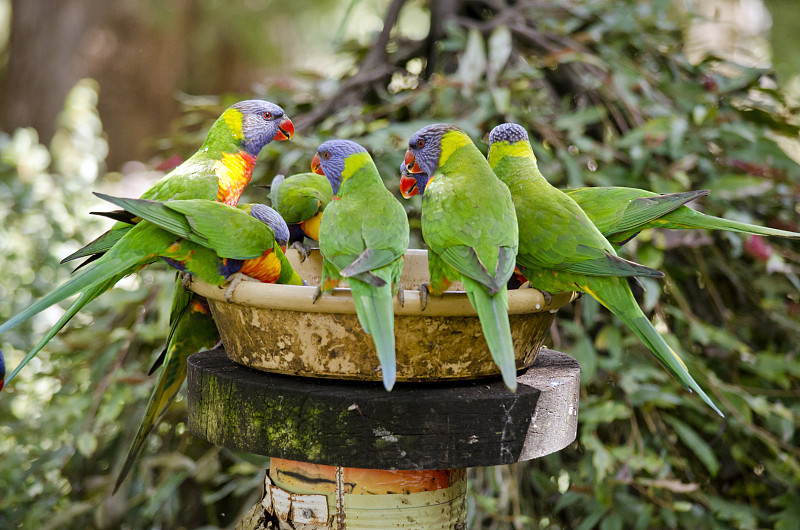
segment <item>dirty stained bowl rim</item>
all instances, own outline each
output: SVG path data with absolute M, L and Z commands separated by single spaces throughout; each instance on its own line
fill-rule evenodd
M 304 286 L 269 284 L 242 280 L 235 288 L 230 302 L 247 306 L 285 311 L 298 311 L 314 313 L 332 313 L 355 314 L 355 306 L 348 287 L 336 287 L 332 293 L 325 293 L 314 303 L 313 298 L 317 285 Z M 420 293 L 417 289 L 406 289 L 405 280 L 401 278 L 404 294 L 404 305 L 394 298 L 394 315 L 431 317 L 440 316 L 478 316 L 463 290 L 449 290 L 441 296 L 428 296 L 427 305 L 423 311 Z M 547 311 L 554 312 L 577 297 L 575 292 L 554 293 L 549 304 L 542 293 L 534 288 L 508 289 L 508 314 L 523 314 Z M 226 287 L 215 286 L 193 278 L 190 288 L 199 295 L 219 301 L 225 301 Z M 299 274 L 305 279 L 304 269 L 311 270 L 322 261 L 318 251 L 313 250 L 306 262 L 300 263 L 299 254 L 291 248 L 286 254 Z M 422 260 L 427 261 L 427 250 L 409 249 L 406 254 L 406 261 L 414 260 L 418 269 Z M 411 279 L 412 286 L 420 279 Z M 461 284 L 453 284 L 457 289 Z
M 313 304 L 313 296 L 320 281 L 322 261 L 319 251 L 313 251 L 303 263 L 297 252 L 290 249 L 286 254 L 296 271 L 310 286 L 294 286 L 241 282 L 234 288 L 230 304 L 225 299 L 226 288 L 193 281 L 191 289 L 207 299 L 228 357 L 238 363 L 261 371 L 306 377 L 381 381 L 381 373 L 373 339 L 362 328 L 348 288 L 338 288 L 331 294 L 324 294 Z M 401 282 L 406 302 L 402 305 L 394 297 L 397 381 L 431 382 L 482 378 L 499 376 L 499 370 L 491 357 L 476 313 L 459 283 L 455 283 L 442 297 L 428 296 L 428 306 L 422 310 L 418 286 L 428 280 L 427 250 L 411 250 L 406 254 Z M 517 370 L 525 369 L 533 363 L 558 309 L 573 298 L 573 293 L 560 293 L 553 296 L 549 305 L 539 290 L 526 288 L 508 290 L 509 318 Z

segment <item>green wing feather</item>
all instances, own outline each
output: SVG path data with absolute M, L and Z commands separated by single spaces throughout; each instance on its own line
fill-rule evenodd
M 233 259 L 250 259 L 260 256 L 266 248 L 271 247 L 274 241 L 274 234 L 269 226 L 253 217 L 243 209 L 208 200 L 177 200 L 161 202 L 138 199 L 123 199 L 96 193 L 101 198 L 117 205 L 158 226 L 179 236 L 214 250 L 221 257 Z M 235 233 L 239 237 L 230 237 Z
M 602 234 L 607 237 L 624 231 L 645 229 L 649 222 L 659 218 L 691 201 L 708 194 L 709 190 L 701 190 L 668 194 L 662 194 L 631 188 L 611 186 L 604 187 L 581 188 L 564 190 L 584 211 Z
M 688 202 L 709 194 L 708 190 L 701 190 L 670 194 L 660 194 L 640 189 L 621 187 L 601 187 L 597 188 L 582 188 L 564 191 L 578 203 L 601 232 L 615 245 L 622 245 L 642 230 L 650 228 L 723 230 L 755 235 L 800 238 L 800 233 L 755 225 L 708 215 L 684 206 Z
M 139 198 L 160 201 L 176 199 L 201 199 L 214 200 L 217 196 L 219 184 L 215 168 L 216 159 L 201 149 L 183 163 L 154 184 Z M 77 251 L 64 258 L 61 263 L 84 257 L 109 251 L 125 234 L 131 227 L 130 223 L 116 222 L 111 229 Z
M 359 256 L 354 259 L 345 267 L 340 270 L 341 276 L 348 277 L 372 271 L 389 264 L 398 259 L 397 251 L 393 249 L 382 249 L 366 248 Z
M 78 250 L 61 260 L 62 264 L 73 260 L 98 254 L 102 254 L 110 250 L 132 227 L 131 225 L 121 225 L 118 229 L 110 230 L 102 234 L 97 238 Z

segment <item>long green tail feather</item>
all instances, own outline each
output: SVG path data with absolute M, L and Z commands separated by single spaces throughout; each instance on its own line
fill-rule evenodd
M 7 378 L 6 383 L 10 382 L 18 373 L 23 368 L 27 365 L 72 318 L 79 311 L 98 296 L 110 288 L 113 284 L 103 283 L 86 290 L 80 296 L 67 310 L 64 314 L 42 338 L 38 344 L 31 350 L 15 368 Z
M 686 192 L 658 195 L 651 197 L 643 197 L 636 199 L 629 204 L 622 219 L 613 227 L 614 233 L 618 233 L 633 230 L 641 230 L 648 223 L 665 215 L 698 198 L 709 195 L 709 190 L 696 190 Z
M 504 381 L 509 390 L 515 393 L 517 385 L 515 356 L 508 317 L 508 306 L 507 291 L 505 287 L 495 295 L 489 295 L 487 289 L 477 282 L 466 277 L 462 277 L 462 281 L 469 299 L 478 314 L 482 330 L 493 359 L 500 369 Z
M 186 363 L 188 356 L 202 349 L 212 347 L 220 338 L 210 314 L 194 311 L 191 306 L 194 302 L 196 295 L 192 295 L 185 307 L 173 307 L 173 311 L 179 311 L 179 316 L 173 319 L 174 324 L 170 332 L 162 369 L 135 437 L 130 447 L 125 461 L 115 484 L 114 493 L 118 490 L 144 447 L 147 437 L 163 418 L 180 390 L 185 379 L 187 370 Z M 175 289 L 183 289 L 178 284 Z
M 134 199 L 115 197 L 94 191 L 95 196 L 118 206 L 142 218 L 147 220 L 172 233 L 204 245 L 208 243 L 207 239 L 194 231 L 185 214 L 170 209 L 163 202 L 141 199 Z
M 102 254 L 110 250 L 133 226 L 128 226 L 115 229 L 109 230 L 97 238 L 80 249 L 61 260 L 61 264 L 80 258 L 90 256 L 97 254 Z
M 701 213 L 688 208 L 680 208 L 656 221 L 658 227 L 677 229 L 692 229 L 701 228 L 719 230 L 724 230 L 755 235 L 776 236 L 796 239 L 800 237 L 800 233 L 760 226 L 722 218 Z
M 391 390 L 396 381 L 396 362 L 393 302 L 391 287 L 388 283 L 381 287 L 372 287 L 352 278 L 348 280 L 356 307 L 359 319 L 366 332 L 372 336 L 377 352 L 382 372 L 383 383 L 387 391 Z
M 617 278 L 614 284 L 605 282 L 603 286 L 596 285 L 586 291 L 590 294 L 622 320 L 625 325 L 645 344 L 662 364 L 684 387 L 696 392 L 715 412 L 724 417 L 721 411 L 708 396 L 690 374 L 686 365 L 677 353 L 669 347 L 642 312 L 626 283 Z
M 91 288 L 97 283 L 111 278 L 136 265 L 140 260 L 142 256 L 132 256 L 126 260 L 118 259 L 102 262 L 72 278 L 7 321 L 0 326 L 0 334 L 12 328 L 49 307 L 64 300 L 77 293 Z

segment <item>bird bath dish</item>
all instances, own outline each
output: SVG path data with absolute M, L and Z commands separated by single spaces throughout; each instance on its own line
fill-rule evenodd
M 324 294 L 313 304 L 312 297 L 320 280 L 322 259 L 318 250 L 313 250 L 302 264 L 298 252 L 291 249 L 286 254 L 295 269 L 310 286 L 276 285 L 245 281 L 238 284 L 231 297 L 232 303 L 225 301 L 225 289 L 196 280 L 190 283 L 192 291 L 207 298 L 228 357 L 237 363 L 262 371 L 302 376 L 381 381 L 381 374 L 373 340 L 361 328 L 348 287 L 338 288 L 331 294 Z M 479 378 L 499 375 L 499 370 L 492 360 L 476 314 L 460 284 L 455 284 L 441 297 L 429 296 L 427 306 L 423 312 L 418 287 L 428 279 L 427 250 L 412 249 L 406 253 L 401 282 L 404 293 L 404 306 L 394 300 L 397 373 L 397 381 L 438 381 Z M 573 299 L 575 293 L 558 293 L 548 305 L 540 291 L 530 288 L 508 290 L 510 323 L 518 371 L 533 363 L 553 320 L 556 310 Z

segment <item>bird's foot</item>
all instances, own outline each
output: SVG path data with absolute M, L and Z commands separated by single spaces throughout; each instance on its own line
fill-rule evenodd
M 225 298 L 228 303 L 233 303 L 232 297 L 236 288 L 240 282 L 245 281 L 252 281 L 257 282 L 259 281 L 241 272 L 237 272 L 228 277 L 226 281 L 229 283 L 225 293 Z
M 426 282 L 420 285 L 419 290 L 421 305 L 421 311 L 424 311 L 426 309 L 427 305 L 429 290 L 428 285 L 430 285 Z
M 544 298 L 545 302 L 545 306 L 549 306 L 552 302 L 552 293 L 548 292 L 550 291 L 540 290 Z
M 401 307 L 404 307 L 404 301 L 405 303 L 404 296 L 404 290 L 401 284 L 398 287 L 397 297 L 399 304 L 400 302 Z
M 193 280 L 193 278 L 191 274 L 187 273 L 181 273 L 181 284 L 182 288 L 186 291 L 190 291 L 190 286 Z
M 322 293 L 321 285 L 317 287 L 312 298 L 312 305 L 315 304 L 320 297 Z
M 310 251 L 312 247 L 300 241 L 296 241 L 289 247 L 296 250 L 299 254 L 301 263 L 306 260 Z

